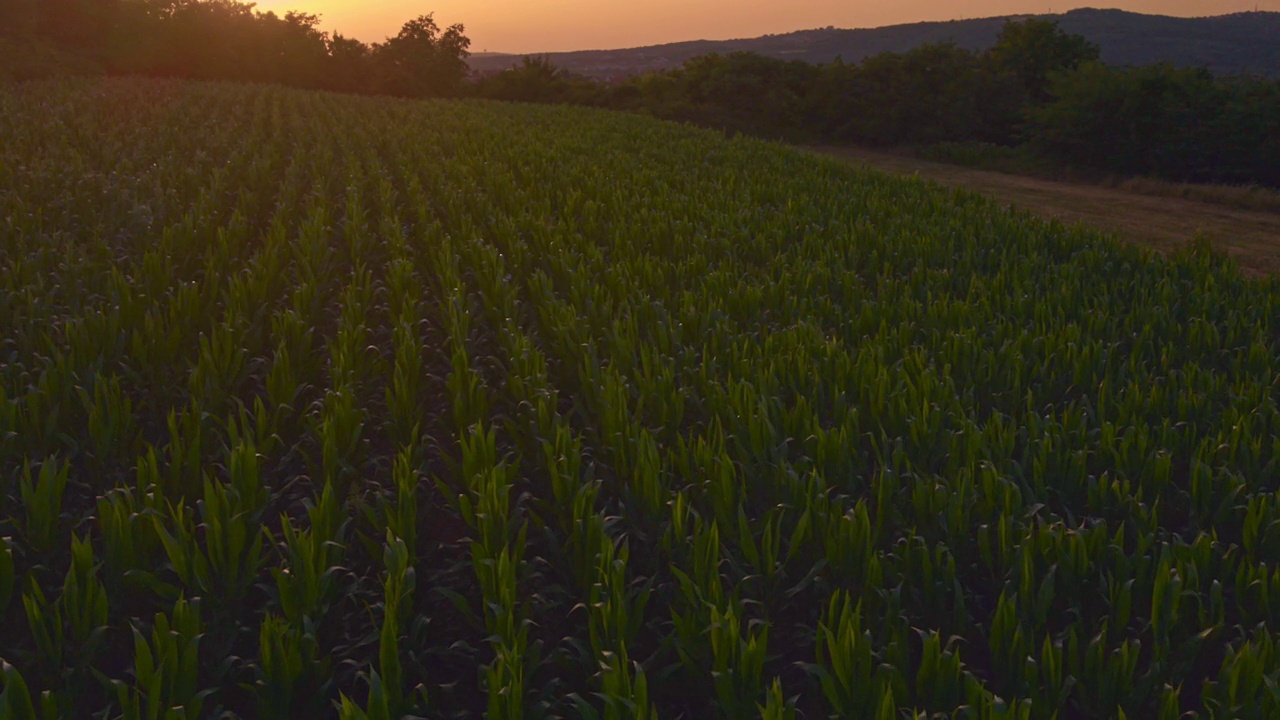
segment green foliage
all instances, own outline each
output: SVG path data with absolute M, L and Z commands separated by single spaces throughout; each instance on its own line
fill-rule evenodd
M 0 536 L 0 715 L 7 717 L 353 717 L 826 718 L 1276 717 L 1280 507 L 1276 500 L 1280 285 L 1244 276 L 1203 241 L 1163 258 L 1080 229 L 1040 221 L 972 195 L 870 173 L 763 142 L 611 112 L 489 103 L 349 99 L 282 88 L 137 80 L 44 83 L 0 91 L 0 183 L 22 192 L 0 194 L 0 327 L 5 359 L 0 365 Z M 750 114 L 718 67 L 754 68 L 749 58 L 701 63 L 684 78 L 704 101 Z M 876 63 L 872 68 L 930 75 L 920 57 L 971 65 L 954 47 Z
M 1131 69 L 1101 65 L 1098 46 L 1062 31 L 1053 20 L 1007 21 L 993 47 L 978 53 L 948 43 L 924 45 L 906 52 L 876 54 L 855 65 L 839 61 L 819 66 L 741 52 L 692 58 L 680 67 L 633 78 L 616 87 L 576 83 L 544 58 L 525 59 L 524 64 L 476 82 L 472 92 L 481 97 L 530 102 L 572 103 L 624 109 L 723 130 L 803 142 L 845 142 L 891 146 L 925 146 L 926 155 L 947 161 L 1030 174 L 1059 173 L 1063 167 L 1100 175 L 1152 176 L 1187 182 L 1280 185 L 1280 82 L 1256 78 L 1211 76 L 1207 70 L 1155 65 Z
M 587 78 L 576 77 L 555 65 L 544 56 L 524 56 L 519 63 L 496 74 L 483 77 L 474 82 L 469 92 L 479 97 L 508 101 L 550 103 L 593 104 L 602 100 L 604 94 L 600 84 Z
M 761 720 L 796 720 L 797 716 L 794 698 L 789 700 L 784 697 L 780 679 L 775 678 L 769 691 L 766 704 L 759 707 Z
M 8 720 L 36 720 L 41 716 L 37 714 L 31 696 L 29 688 L 24 679 L 15 667 L 0 659 L 0 715 Z
M 52 457 L 39 464 L 39 472 L 34 477 L 29 463 L 24 464 L 20 487 L 21 498 L 24 515 L 22 519 L 25 541 L 31 549 L 38 553 L 46 553 L 51 551 L 57 538 L 61 520 L 63 496 L 68 482 L 69 466 Z
M 200 716 L 205 699 L 211 691 L 199 688 L 199 645 L 204 632 L 198 605 L 179 597 L 169 615 L 157 613 L 149 640 L 138 628 L 133 629 L 134 644 L 133 685 L 112 680 L 123 717 L 129 720 L 175 720 Z
M 1007 20 L 993 47 L 988 50 L 986 59 L 997 72 L 1010 74 L 1017 78 L 1031 101 L 1038 103 L 1049 98 L 1049 80 L 1054 74 L 1074 70 L 1083 64 L 1098 60 L 1100 56 L 1099 47 L 1080 36 L 1068 34 L 1060 29 L 1056 21 L 1032 18 L 1020 21 Z
M 1274 162 L 1280 152 L 1280 141 L 1275 140 L 1275 114 L 1280 107 L 1280 84 L 1266 81 L 1216 80 L 1205 70 L 1180 69 L 1165 65 L 1120 69 L 1089 62 L 1073 72 L 1054 75 L 1049 86 L 1050 102 L 1030 112 L 1030 142 L 1053 156 L 1092 169 L 1126 175 L 1153 175 L 1180 180 L 1199 181 L 1280 183 Z
M 467 72 L 466 59 L 470 42 L 462 25 L 453 25 L 442 31 L 430 13 L 406 22 L 397 35 L 374 47 L 373 62 L 377 69 L 378 87 L 380 91 L 389 94 L 413 97 L 446 96 L 456 94 Z
M 263 555 L 263 534 L 259 520 L 263 506 L 254 499 L 256 484 L 239 488 L 206 478 L 200 507 L 201 533 L 197 530 L 192 513 L 181 504 L 170 507 L 167 522 L 155 517 L 155 526 L 170 564 L 186 589 L 228 603 L 233 607 L 243 599 L 257 577 Z
M 305 656 L 310 653 L 303 646 L 305 641 L 300 633 L 293 629 L 288 621 L 268 614 L 263 620 L 259 635 L 260 670 L 262 676 L 258 685 L 258 708 L 263 717 L 289 717 L 296 687 L 305 670 Z

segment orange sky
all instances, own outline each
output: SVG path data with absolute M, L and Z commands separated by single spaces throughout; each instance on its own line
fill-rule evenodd
M 322 15 L 324 28 L 372 42 L 394 34 L 406 19 L 431 11 L 441 26 L 461 21 L 473 42 L 471 51 L 534 52 L 627 47 L 693 39 L 728 39 L 820 27 L 871 27 L 908 22 L 1069 10 L 1074 7 L 1116 7 L 1137 12 L 1187 16 L 1214 15 L 1255 9 L 1280 11 L 1280 0 L 1096 0 L 1092 4 L 1043 0 L 875 0 L 257 0 L 259 10 L 301 10 Z

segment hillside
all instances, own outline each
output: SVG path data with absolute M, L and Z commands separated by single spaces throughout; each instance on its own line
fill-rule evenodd
M 1062 14 L 1041 16 L 1058 20 L 1065 31 L 1086 37 L 1101 47 L 1104 62 L 1122 65 L 1140 65 L 1166 61 L 1181 66 L 1207 66 L 1218 74 L 1257 74 L 1280 78 L 1280 12 L 1254 12 L 1202 18 L 1180 18 L 1109 10 L 1083 9 Z M 909 24 L 870 29 L 819 29 L 748 39 L 717 41 L 692 41 L 629 49 L 552 53 L 547 55 L 554 63 L 571 71 L 594 77 L 624 76 L 676 66 L 693 57 L 715 52 L 749 51 L 768 56 L 823 64 L 839 57 L 850 63 L 885 51 L 902 52 L 927 43 L 950 41 L 969 49 L 984 49 L 993 43 L 1007 16 L 968 20 Z M 509 66 L 518 56 L 491 55 L 471 59 L 472 68 L 480 72 Z

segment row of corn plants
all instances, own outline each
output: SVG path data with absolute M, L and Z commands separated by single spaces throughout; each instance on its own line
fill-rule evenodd
M 0 546 L 0 718 L 345 717 L 656 718 L 1268 718 L 1280 715 L 1280 537 L 1279 286 L 1244 276 L 1202 242 L 1162 259 L 1085 229 L 1037 220 L 966 193 L 867 172 L 762 142 L 581 108 L 349 98 L 274 88 L 119 79 L 0 86 Z

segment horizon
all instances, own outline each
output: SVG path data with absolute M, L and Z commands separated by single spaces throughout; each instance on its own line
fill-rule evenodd
M 406 20 L 431 11 L 441 28 L 461 22 L 472 41 L 471 53 L 531 54 L 628 48 L 688 41 L 740 39 L 826 27 L 853 29 L 1013 15 L 1060 14 L 1082 8 L 1115 9 L 1146 14 L 1185 17 L 1204 17 L 1252 11 L 1280 11 L 1280 0 L 1131 0 L 1104 4 L 1035 2 L 1020 0 L 978 0 L 965 4 L 965 12 L 956 12 L 955 4 L 936 0 L 908 0 L 890 7 L 873 7 L 860 3 L 834 8 L 829 0 L 796 0 L 782 5 L 766 0 L 657 0 L 648 4 L 617 7 L 590 0 L 441 0 L 430 7 L 407 0 L 258 0 L 256 9 L 279 13 L 294 10 L 320 15 L 322 29 L 373 43 L 395 35 Z

